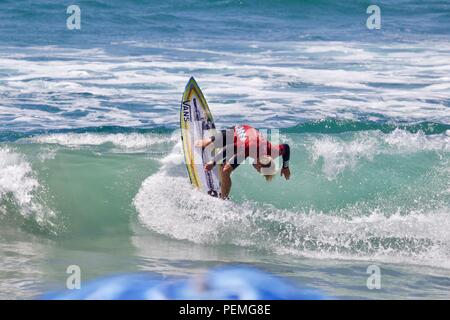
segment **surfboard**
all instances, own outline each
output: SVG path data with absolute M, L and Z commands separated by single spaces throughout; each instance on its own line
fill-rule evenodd
M 210 135 L 215 126 L 212 114 L 204 97 L 195 79 L 192 76 L 185 88 L 182 99 L 180 111 L 180 124 L 182 145 L 187 172 L 192 185 L 201 191 L 217 198 L 220 192 L 221 172 L 221 165 L 217 165 L 210 171 L 206 172 L 203 167 L 205 163 L 212 159 L 211 150 L 199 148 L 194 146 L 195 141 L 208 137 L 208 131 Z

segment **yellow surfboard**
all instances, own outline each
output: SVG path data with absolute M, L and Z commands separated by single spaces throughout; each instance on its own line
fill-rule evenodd
M 211 136 L 215 128 L 213 118 L 207 103 L 198 85 L 193 77 L 187 83 L 182 99 L 180 111 L 180 122 L 181 136 L 185 162 L 188 174 L 192 185 L 204 192 L 212 196 L 216 197 L 220 194 L 221 165 L 217 165 L 210 171 L 206 172 L 203 167 L 213 156 L 211 150 L 205 150 L 194 146 L 195 141 Z

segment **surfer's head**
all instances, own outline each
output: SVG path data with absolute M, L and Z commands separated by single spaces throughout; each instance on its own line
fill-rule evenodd
M 273 178 L 275 176 L 276 170 L 277 172 L 276 165 L 274 160 L 271 156 L 265 155 L 260 157 L 259 158 L 257 162 L 259 167 L 259 172 L 265 177 L 266 181 L 270 182 Z

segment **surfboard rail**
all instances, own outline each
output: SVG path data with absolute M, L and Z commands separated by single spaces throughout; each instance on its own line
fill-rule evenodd
M 221 165 L 216 165 L 211 171 L 205 172 L 203 166 L 211 157 L 210 153 L 194 146 L 195 139 L 202 139 L 208 130 L 215 129 L 213 117 L 206 100 L 194 77 L 191 77 L 186 86 L 182 98 L 180 110 L 180 121 L 181 137 L 185 163 L 191 183 L 196 188 L 213 196 L 218 196 L 220 191 Z

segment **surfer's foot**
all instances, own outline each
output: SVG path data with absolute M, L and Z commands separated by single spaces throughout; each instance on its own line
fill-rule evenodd
M 219 197 L 220 199 L 225 200 L 230 200 L 229 196 L 222 196 L 222 195 L 220 192 Z
M 203 139 L 195 141 L 194 145 L 199 148 L 202 147 L 200 148 L 205 148 L 211 144 L 212 142 L 213 141 L 209 138 L 205 139 Z

